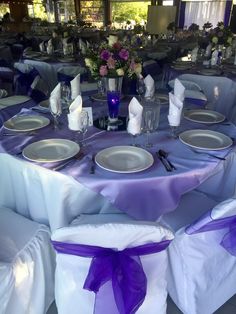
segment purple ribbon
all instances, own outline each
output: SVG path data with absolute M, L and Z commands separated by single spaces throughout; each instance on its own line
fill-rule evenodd
M 205 219 L 209 221 L 204 224 L 205 225 L 201 224 L 199 228 L 197 227 L 198 221 L 193 224 L 187 227 L 185 231 L 188 234 L 196 234 L 198 233 L 210 231 L 223 229 L 227 228 L 229 230 L 224 235 L 220 243 L 221 246 L 231 254 L 231 255 L 236 256 L 236 216 L 231 216 L 223 218 L 213 220 L 210 215 L 210 213 L 208 213 L 205 217 L 201 218 L 201 220 Z
M 99 289 L 107 282 L 111 280 L 116 306 L 120 314 L 132 314 L 136 312 L 145 299 L 147 286 L 147 279 L 140 260 L 140 256 L 152 254 L 160 252 L 167 248 L 171 241 L 169 240 L 165 240 L 157 243 L 150 243 L 135 247 L 127 248 L 122 251 L 117 251 L 110 248 L 106 248 L 95 246 L 52 241 L 53 246 L 58 253 L 67 254 L 84 257 L 92 258 L 89 270 L 83 288 L 96 293 L 96 299 Z M 103 302 L 103 308 L 100 313 L 106 313 L 106 302 Z M 99 313 L 99 311 L 97 312 L 96 307 L 94 313 Z M 95 307 L 97 302 L 95 300 Z

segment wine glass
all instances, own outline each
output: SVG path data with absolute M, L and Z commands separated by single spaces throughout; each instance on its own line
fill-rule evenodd
M 62 112 L 62 108 L 60 100 L 57 99 L 52 97 L 51 99 L 50 97 L 50 106 L 49 104 L 50 111 L 51 115 L 52 113 L 53 119 L 53 125 L 55 130 L 59 129 L 59 123 L 58 119 L 60 116 Z
M 71 90 L 69 86 L 64 82 L 61 82 L 61 93 L 62 105 L 62 109 L 65 109 L 66 112 L 70 111 L 69 110 L 69 106 L 71 102 Z
M 136 124 L 134 125 L 130 119 L 128 117 L 127 120 L 127 131 L 132 137 L 132 143 L 130 145 L 132 146 L 139 147 L 141 146 L 137 143 L 136 139 L 137 140 L 138 135 L 140 135 L 141 131 L 141 122 L 140 120 L 140 125 Z
M 153 145 L 150 141 L 150 133 L 154 131 L 155 129 L 155 119 L 152 108 L 145 108 L 147 109 L 143 111 L 143 131 L 146 135 L 146 143 L 145 145 L 148 149 L 148 147 L 152 147 Z
M 139 97 L 138 97 L 140 101 L 142 100 L 142 96 L 144 95 L 146 87 L 145 86 L 144 79 L 142 78 L 138 78 L 136 86 L 136 90 L 138 94 Z
M 82 134 L 82 140 L 80 144 L 82 146 L 86 145 L 82 142 L 84 142 L 84 138 L 86 133 L 88 129 L 89 123 L 89 119 L 88 112 L 83 110 L 82 111 L 80 115 L 80 125 L 79 130 Z

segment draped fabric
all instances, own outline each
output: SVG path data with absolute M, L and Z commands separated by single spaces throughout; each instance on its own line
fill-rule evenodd
M 227 1 L 226 2 L 225 12 L 224 19 L 224 25 L 227 26 L 229 25 L 230 19 L 231 14 L 232 2 L 231 0 Z
M 191 1 L 186 3 L 185 15 L 184 26 L 190 27 L 189 26 L 193 23 L 195 23 L 200 26 L 200 28 L 208 21 L 212 23 L 213 27 L 216 27 L 218 22 L 220 21 L 224 21 L 226 5 L 226 1 L 205 1 Z

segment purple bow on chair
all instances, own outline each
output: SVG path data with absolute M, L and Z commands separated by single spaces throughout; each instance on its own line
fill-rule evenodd
M 231 216 L 214 220 L 211 217 L 211 213 L 206 213 L 208 214 L 204 217 L 200 219 L 201 222 L 206 221 L 206 224 L 202 223 L 199 227 L 197 226 L 198 222 L 196 222 L 193 224 L 187 227 L 185 231 L 188 234 L 195 234 L 203 232 L 211 231 L 216 230 L 223 229 L 227 228 L 228 230 L 223 237 L 220 243 L 221 246 L 231 254 L 231 255 L 236 256 L 236 216 Z
M 122 251 L 116 251 L 112 249 L 95 246 L 67 243 L 52 241 L 53 246 L 58 253 L 73 255 L 92 258 L 88 274 L 84 283 L 84 289 L 95 292 L 97 294 L 99 290 L 106 282 L 111 281 L 116 305 L 117 309 L 120 314 L 132 314 L 136 312 L 143 302 L 146 296 L 147 280 L 139 257 L 141 256 L 160 252 L 166 249 L 171 241 L 168 240 L 156 243 L 150 243 L 135 247 L 127 248 Z M 101 298 L 104 298 L 103 307 L 100 312 L 96 310 L 96 300 L 95 305 L 94 313 L 101 313 L 106 313 L 106 308 L 105 295 L 100 295 Z

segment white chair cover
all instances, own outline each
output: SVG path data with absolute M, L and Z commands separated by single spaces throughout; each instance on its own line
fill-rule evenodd
M 18 70 L 23 73 L 28 73 L 34 69 L 34 67 L 28 64 L 17 62 L 14 63 L 14 68 Z
M 57 71 L 59 73 L 61 73 L 71 77 L 75 77 L 79 74 L 83 74 L 87 72 L 87 71 L 84 67 L 78 66 L 62 66 L 64 67 L 60 67 Z
M 48 228 L 35 222 L 31 221 L 7 208 L 0 207 L 0 212 L 0 301 L 0 314 L 44 314 L 48 309 L 54 298 L 54 276 L 55 256 L 50 243 L 50 234 Z
M 212 220 L 218 219 L 236 214 L 236 199 L 230 199 L 215 206 L 213 200 L 208 198 L 204 194 L 196 193 L 189 193 L 187 201 L 181 202 L 175 212 L 165 215 L 160 221 L 175 231 L 175 238 L 170 245 L 168 249 L 169 257 L 168 284 L 168 291 L 172 299 L 184 314 L 212 314 L 231 297 L 236 293 L 235 279 L 236 273 L 236 257 L 232 255 L 220 245 L 223 236 L 228 232 L 227 228 L 223 229 L 208 231 L 204 231 L 194 234 L 189 234 L 191 229 L 192 231 L 206 223 L 208 217 Z
M 131 220 L 124 214 L 100 214 L 98 215 L 82 215 L 72 223 L 70 227 L 56 230 L 52 236 L 52 241 L 57 241 L 83 244 L 115 249 L 120 251 L 128 247 L 133 247 L 152 242 L 159 242 L 165 240 L 170 240 L 174 237 L 170 231 L 156 223 L 139 222 Z M 89 314 L 93 313 L 94 308 L 95 296 L 93 292 L 83 289 L 84 282 L 90 266 L 91 258 L 62 254 L 57 254 L 56 283 L 55 294 L 59 314 L 70 313 L 70 314 L 77 313 Z M 141 314 L 157 314 L 166 313 L 166 299 L 167 295 L 166 288 L 166 274 L 167 260 L 166 249 L 160 252 L 140 257 L 143 268 L 147 278 L 147 292 L 145 300 L 139 308 L 136 313 Z M 110 282 L 104 285 L 100 289 L 107 289 L 108 300 L 114 296 L 110 292 Z M 107 304 L 107 313 L 118 314 L 116 307 L 109 308 L 109 304 Z

